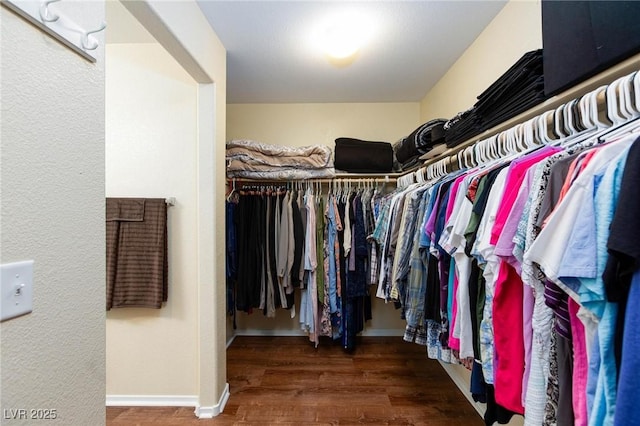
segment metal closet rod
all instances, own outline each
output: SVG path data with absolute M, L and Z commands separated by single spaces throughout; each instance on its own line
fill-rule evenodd
M 378 183 L 392 183 L 396 182 L 397 178 L 396 176 L 384 175 L 385 176 L 376 175 L 378 176 L 345 177 L 342 176 L 333 178 L 301 179 L 275 180 L 254 179 L 244 178 L 227 178 L 227 184 L 236 185 L 258 185 L 262 184 L 267 185 L 271 184 L 276 185 L 281 185 L 289 183 L 329 183 L 352 182 L 356 182 L 365 183 L 369 182 Z

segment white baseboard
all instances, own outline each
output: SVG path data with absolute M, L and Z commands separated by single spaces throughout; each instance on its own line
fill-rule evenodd
M 235 334 L 229 338 L 226 344 L 226 349 L 230 348 L 229 347 L 233 342 L 236 336 Z
M 227 382 L 221 396 L 217 404 L 213 407 L 209 407 L 197 406 L 195 409 L 195 414 L 198 418 L 203 419 L 207 419 L 215 417 L 222 413 L 225 407 L 230 395 L 229 389 L 229 385 Z
M 454 369 L 452 365 L 438 360 L 438 361 L 445 371 L 467 399 L 470 403 L 483 418 L 486 408 L 485 404 L 478 402 L 474 401 L 469 388 L 469 382 L 456 371 Z
M 196 416 L 201 419 L 212 418 L 222 413 L 230 395 L 229 384 L 227 383 L 217 404 L 210 407 L 199 406 L 198 396 L 184 395 L 106 395 L 106 406 L 127 406 L 150 407 L 167 407 L 171 406 L 180 407 L 195 407 L 194 411 Z
M 150 406 L 148 407 L 159 406 L 194 407 L 198 407 L 198 397 L 194 395 L 106 395 L 106 406 Z

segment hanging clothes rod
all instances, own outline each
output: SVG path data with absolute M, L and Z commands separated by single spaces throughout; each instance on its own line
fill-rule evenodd
M 249 179 L 251 178 L 227 178 L 227 185 L 237 185 L 266 184 L 281 185 L 289 183 L 337 183 L 341 182 L 370 183 L 395 183 L 397 179 L 400 175 L 396 176 L 390 175 L 364 175 L 352 176 L 342 175 L 331 178 L 305 179 L 277 180 Z
M 467 141 L 448 149 L 440 155 L 425 160 L 420 169 L 424 174 L 428 167 L 436 163 L 453 165 L 460 164 L 461 157 L 469 158 L 471 149 L 467 149 L 484 140 L 489 139 L 499 134 L 526 122 L 542 116 L 549 112 L 579 99 L 603 86 L 608 85 L 615 80 L 636 72 L 640 67 L 640 54 L 637 54 L 573 87 L 558 95 L 553 97 L 538 105 L 482 133 Z M 410 180 L 415 171 L 410 171 L 400 174 L 404 176 L 410 176 L 405 179 Z
M 575 135 L 589 129 L 604 129 L 637 117 L 640 112 L 640 105 L 633 105 L 640 94 L 640 71 L 637 69 L 631 73 L 622 76 L 611 82 L 579 96 L 533 117 L 515 124 L 481 140 L 474 140 L 451 149 L 439 156 L 425 162 L 421 168 L 414 172 L 409 172 L 398 179 L 399 186 L 404 187 L 424 179 L 431 180 L 466 167 L 479 165 L 506 155 L 544 145 L 553 143 L 565 137 Z

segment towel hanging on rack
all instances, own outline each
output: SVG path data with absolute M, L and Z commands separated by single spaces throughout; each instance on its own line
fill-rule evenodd
M 106 309 L 122 307 L 134 307 L 161 308 L 163 302 L 168 301 L 168 263 L 167 240 L 167 204 L 165 199 L 121 198 L 106 198 L 106 247 L 107 293 Z

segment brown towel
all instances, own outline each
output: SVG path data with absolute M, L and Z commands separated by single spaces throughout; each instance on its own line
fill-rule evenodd
M 106 198 L 106 250 L 107 290 L 106 309 L 121 307 L 138 307 L 161 308 L 163 302 L 167 302 L 168 290 L 167 231 L 167 207 L 164 199 L 120 198 Z

